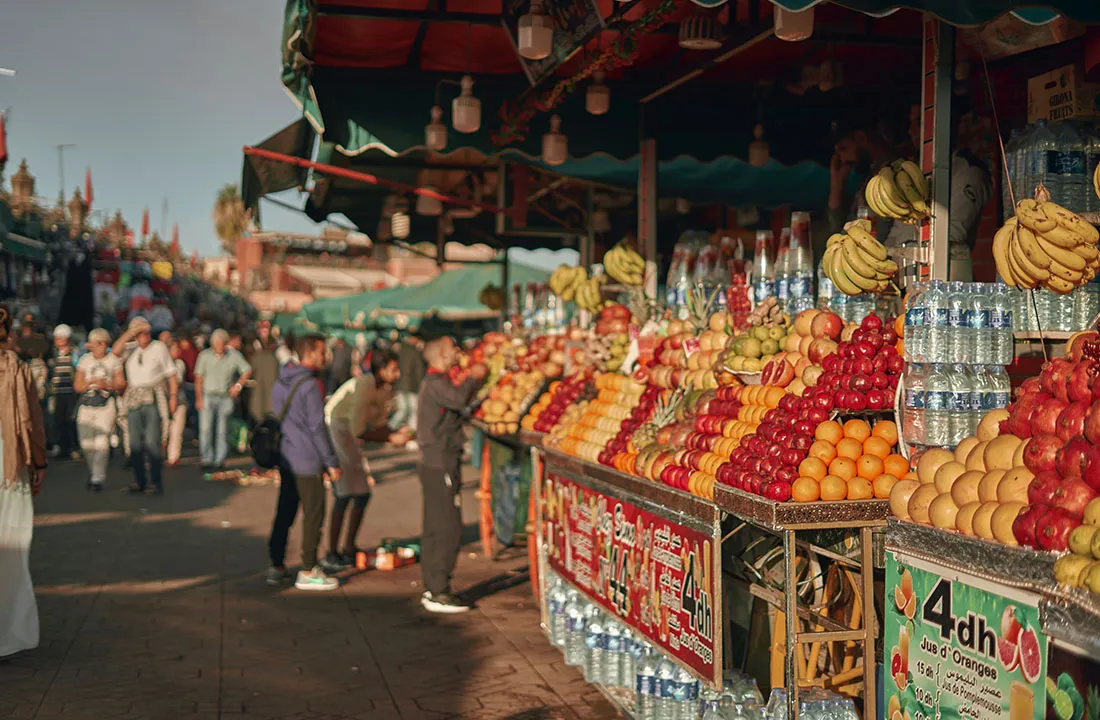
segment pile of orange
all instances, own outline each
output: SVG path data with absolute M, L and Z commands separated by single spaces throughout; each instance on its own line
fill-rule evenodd
M 902 456 L 894 452 L 898 437 L 897 425 L 891 421 L 880 421 L 872 427 L 864 420 L 852 419 L 842 424 L 836 421 L 824 421 L 818 427 L 807 457 L 798 468 L 799 478 L 792 484 L 792 500 L 799 502 L 881 499 L 888 498 L 893 485 L 909 471 L 909 462 Z

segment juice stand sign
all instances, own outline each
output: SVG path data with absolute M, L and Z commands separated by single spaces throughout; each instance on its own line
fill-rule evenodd
M 1045 686 L 1047 639 L 1041 632 L 1037 608 L 1023 601 L 1005 598 L 958 577 L 946 577 L 906 562 L 890 551 L 887 555 L 884 643 L 886 716 L 888 720 L 968 719 L 1044 720 L 1045 712 Z

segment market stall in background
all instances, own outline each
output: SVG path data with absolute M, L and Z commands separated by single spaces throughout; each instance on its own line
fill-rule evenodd
M 264 162 L 314 173 L 308 214 L 341 213 L 385 240 L 469 238 L 497 244 L 576 248 L 579 258 L 545 278 L 517 281 L 501 251 L 498 280 L 464 284 L 503 322 L 472 344 L 466 360 L 491 371 L 470 415 L 482 435 L 482 538 L 488 551 L 526 539 L 549 640 L 628 713 L 638 718 L 885 717 L 907 720 L 943 715 L 1080 720 L 1099 711 L 1100 585 L 1099 413 L 1100 336 L 1096 336 L 1100 136 L 1092 77 L 1100 58 L 1100 8 L 1064 0 L 1045 10 L 1011 2 L 912 2 L 894 13 L 890 3 L 682 3 L 671 1 L 621 4 L 505 3 L 459 13 L 291 2 L 287 53 L 284 78 L 320 143 L 313 155 L 272 138 L 245 152 L 257 193 L 274 192 L 302 176 L 263 174 Z M 315 324 L 322 310 L 348 329 L 446 319 L 441 302 L 393 305 L 387 290 L 360 296 L 363 306 L 319 305 L 302 313 Z M 913 125 L 858 158 L 843 184 L 830 181 L 829 158 L 840 145 L 865 143 L 895 105 Z M 353 86 L 390 99 L 385 108 L 369 107 Z

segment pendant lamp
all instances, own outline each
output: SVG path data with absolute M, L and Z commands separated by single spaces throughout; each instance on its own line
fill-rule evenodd
M 529 11 L 518 19 L 517 48 L 520 55 L 526 59 L 535 60 L 540 60 L 549 56 L 552 50 L 554 29 L 553 19 L 545 13 L 542 0 L 531 0 Z
M 408 204 L 403 198 L 398 200 L 393 213 L 390 219 L 390 229 L 393 237 L 400 240 L 403 240 L 409 237 L 411 226 L 411 221 L 408 212 Z
M 775 4 L 774 9 L 774 34 L 779 39 L 790 42 L 795 42 L 807 40 L 812 36 L 814 27 L 814 6 L 801 11 L 789 11 Z
M 421 194 L 417 194 L 416 211 L 418 215 L 433 217 L 441 215 L 443 210 L 442 203 L 438 198 Z M 436 187 L 430 186 L 423 186 L 425 190 L 437 191 Z
M 458 132 L 467 134 L 476 132 L 480 129 L 481 115 L 481 103 L 472 93 L 474 81 L 471 75 L 464 75 L 461 80 L 461 94 L 452 101 L 452 126 Z
M 754 134 L 755 140 L 749 144 L 749 163 L 754 166 L 761 167 L 767 165 L 770 159 L 769 144 L 763 140 L 764 130 L 762 124 L 757 124 L 754 129 Z
M 604 82 L 605 75 L 603 71 L 598 70 L 593 73 L 593 85 L 589 85 L 586 91 L 585 104 L 587 112 L 593 115 L 601 115 L 608 112 L 610 105 L 610 94 L 609 89 Z
M 566 161 L 568 155 L 567 136 L 560 132 L 561 120 L 557 114 L 550 117 L 550 131 L 542 137 L 542 158 L 545 163 L 555 166 L 562 164 Z
M 431 122 L 425 128 L 425 144 L 430 150 L 437 151 L 441 151 L 446 147 L 447 141 L 447 127 L 441 122 L 442 114 L 442 108 L 437 104 L 432 107 L 430 111 Z

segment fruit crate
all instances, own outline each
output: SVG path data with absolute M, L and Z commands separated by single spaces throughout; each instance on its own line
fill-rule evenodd
M 884 525 L 890 512 L 888 499 L 795 502 L 791 501 L 779 502 L 726 485 L 716 485 L 715 490 L 715 502 L 723 510 L 765 530 L 772 531 L 872 527 Z

